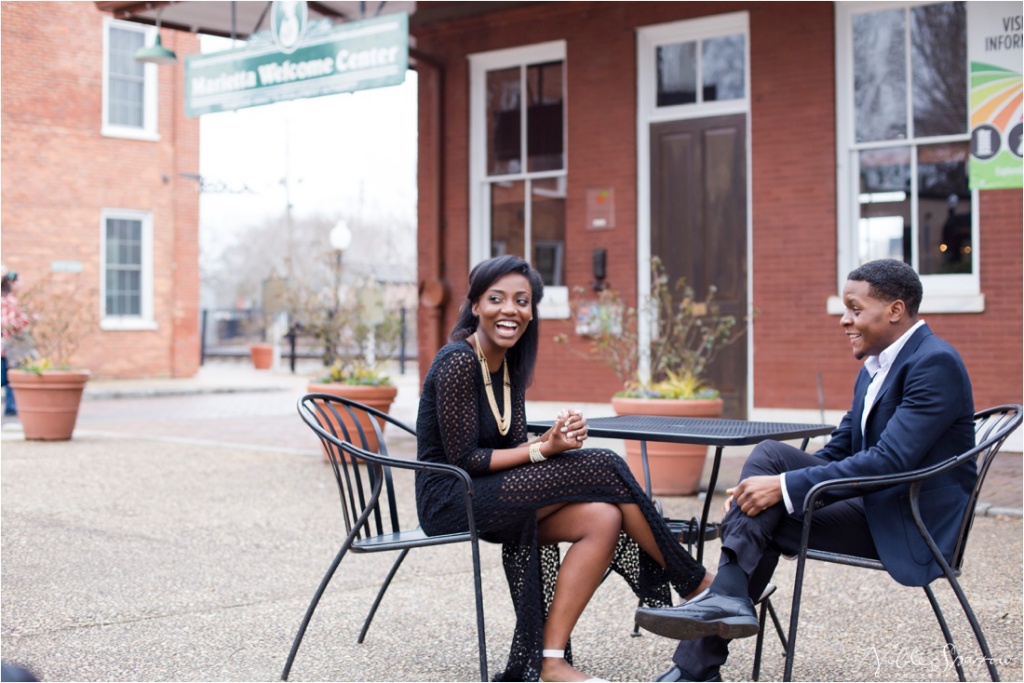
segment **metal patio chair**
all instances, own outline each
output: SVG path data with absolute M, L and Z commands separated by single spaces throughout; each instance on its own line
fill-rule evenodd
M 319 585 L 308 607 L 292 645 L 281 678 L 286 680 L 310 620 L 324 591 L 347 552 L 362 553 L 400 551 L 365 620 L 357 642 L 362 643 L 384 594 L 409 551 L 414 548 L 465 542 L 471 543 L 474 578 L 480 671 L 482 681 L 488 681 L 479 543 L 474 522 L 472 505 L 473 485 L 468 472 L 449 464 L 412 461 L 388 456 L 381 425 L 387 423 L 415 437 L 415 431 L 400 421 L 383 412 L 351 400 L 327 394 L 311 393 L 299 399 L 297 407 L 301 417 L 317 435 L 328 453 L 339 491 L 347 534 L 341 547 Z M 470 532 L 429 537 L 418 525 L 400 525 L 391 468 L 442 472 L 461 480 L 465 495 L 466 510 Z
M 761 608 L 761 632 L 757 636 L 753 679 L 758 679 L 767 608 L 785 651 L 784 681 L 791 681 L 805 566 L 807 559 L 878 570 L 886 569 L 880 561 L 851 555 L 826 552 L 807 548 L 813 511 L 819 498 L 832 489 L 857 489 L 865 493 L 892 485 L 909 484 L 910 505 L 917 528 L 940 566 L 969 622 L 985 659 L 992 681 L 1000 679 L 979 622 L 957 578 L 961 573 L 968 536 L 973 524 L 979 494 L 993 460 L 1008 437 L 1022 422 L 1022 407 L 1018 405 L 1002 405 L 975 413 L 976 446 L 964 453 L 932 466 L 900 474 L 855 478 L 836 479 L 820 483 L 811 489 L 805 501 L 801 547 L 798 555 L 788 637 L 783 634 L 781 625 L 768 599 Z M 920 483 L 929 478 L 960 466 L 971 460 L 976 461 L 978 476 L 970 496 L 961 521 L 951 563 L 947 563 L 921 520 L 919 508 Z M 930 585 L 925 585 L 923 589 L 935 614 L 960 680 L 966 680 L 949 627 Z

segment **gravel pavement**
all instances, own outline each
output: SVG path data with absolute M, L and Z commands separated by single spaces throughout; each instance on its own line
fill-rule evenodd
M 313 591 L 341 543 L 344 531 L 330 469 L 322 462 L 316 441 L 295 415 L 295 401 L 304 389 L 304 380 L 280 373 L 205 368 L 197 380 L 135 384 L 92 382 L 72 442 L 25 442 L 14 422 L 3 425 L 0 481 L 2 658 L 28 667 L 45 681 L 278 681 L 292 639 Z M 478 675 L 469 547 L 457 546 L 414 550 L 387 593 L 365 643 L 356 645 L 359 627 L 394 555 L 349 555 L 327 590 L 296 659 L 290 680 L 476 680 Z M 924 593 L 898 585 L 882 573 L 811 562 L 806 579 L 795 674 L 798 680 L 956 680 Z M 1020 516 L 995 514 L 977 518 L 962 582 L 984 628 L 1004 680 L 1022 680 L 1022 533 Z M 602 585 L 573 634 L 577 665 L 590 674 L 612 680 L 649 680 L 668 666 L 674 642 L 651 634 L 630 638 L 635 597 L 614 577 Z M 504 664 L 514 623 L 498 547 L 482 545 L 489 664 L 493 676 Z M 950 587 L 936 583 L 936 593 L 951 622 L 971 681 L 988 677 Z M 737 641 L 723 675 L 728 680 L 749 680 L 754 642 Z M 788 615 L 794 562 L 780 563 L 775 604 L 783 619 Z M 395 413 L 410 422 L 415 415 L 416 379 L 402 376 Z M 783 668 L 778 641 L 769 633 L 761 680 L 780 680 Z M 666 513 L 684 518 L 700 513 L 697 497 L 664 497 Z M 396 473 L 397 486 L 408 493 L 402 515 L 413 515 L 412 480 L 406 473 Z M 706 566 L 717 565 L 718 544 L 708 544 Z

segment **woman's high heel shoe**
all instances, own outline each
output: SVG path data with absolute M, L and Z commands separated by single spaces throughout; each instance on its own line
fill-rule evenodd
M 565 654 L 564 649 L 557 650 L 553 649 L 542 649 L 542 657 L 547 658 L 557 658 L 564 659 Z M 584 683 L 610 683 L 604 679 L 592 677 L 585 679 Z M 541 683 L 546 683 L 544 678 L 540 678 Z

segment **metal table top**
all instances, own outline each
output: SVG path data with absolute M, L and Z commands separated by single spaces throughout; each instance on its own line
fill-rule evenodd
M 600 438 L 615 438 L 716 446 L 751 445 L 769 439 L 780 441 L 809 438 L 829 434 L 835 429 L 833 425 L 752 421 L 724 419 L 629 415 L 593 418 L 587 420 L 588 436 Z M 545 431 L 552 425 L 552 421 L 528 421 L 528 428 L 531 432 L 538 433 Z

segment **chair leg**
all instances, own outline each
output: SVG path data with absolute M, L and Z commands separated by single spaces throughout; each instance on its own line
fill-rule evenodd
M 308 607 L 294 640 L 281 676 L 281 681 L 287 681 L 289 673 L 298 649 L 304 636 L 306 629 L 324 591 L 331 580 L 341 561 L 353 542 L 355 532 L 349 534 L 328 570 L 322 579 Z
M 755 645 L 755 652 L 754 665 L 752 673 L 752 680 L 757 681 L 759 678 L 763 649 L 764 630 L 767 622 L 767 616 L 771 616 L 774 628 L 780 639 L 784 652 L 787 646 L 787 641 L 780 622 L 770 599 L 770 595 L 774 593 L 776 589 L 773 584 L 769 584 L 757 602 L 759 606 L 759 629 Z
M 941 609 L 930 586 L 927 585 L 923 587 L 938 621 L 944 636 L 949 655 L 952 659 L 960 681 L 966 681 L 959 656 L 950 631 Z
M 482 581 L 482 576 L 479 543 L 474 534 L 471 540 L 473 562 L 474 568 L 474 581 L 477 622 L 479 658 L 480 662 L 481 682 L 489 681 L 487 663 Z
M 357 641 L 359 644 L 363 643 L 366 635 L 381 601 L 386 591 L 409 551 L 411 549 L 405 548 L 399 555 L 383 583 L 367 616 Z
M 788 648 L 786 636 L 779 618 L 771 602 L 769 601 L 766 603 L 768 612 L 773 622 L 775 630 L 779 638 L 782 647 L 784 651 Z
M 999 681 L 1000 677 L 997 670 L 992 656 L 980 624 L 968 600 L 959 583 L 950 571 L 946 570 L 946 576 L 971 626 L 986 662 L 990 677 L 992 681 Z
M 806 554 L 802 552 L 798 555 L 795 577 L 789 628 L 786 651 L 783 681 L 791 681 L 795 654 L 795 647 L 802 590 L 803 577 L 806 563 Z M 806 539 L 809 524 L 805 518 L 804 539 L 802 545 L 804 550 L 807 546 Z
M 766 625 L 768 601 L 767 599 L 760 605 L 759 624 L 759 630 L 756 639 L 754 661 L 751 677 L 752 681 L 758 681 L 760 672 L 765 625 Z

